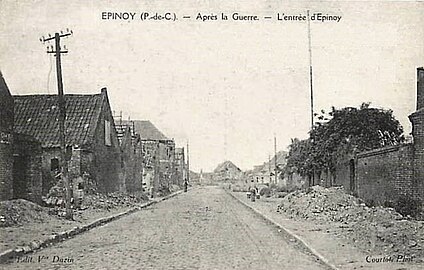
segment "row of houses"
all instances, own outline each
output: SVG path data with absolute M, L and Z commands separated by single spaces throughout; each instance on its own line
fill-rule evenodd
M 286 159 L 289 152 L 282 150 L 277 152 L 274 156 L 267 161 L 260 165 L 256 165 L 253 169 L 244 172 L 244 178 L 246 183 L 257 184 L 263 184 L 268 185 L 273 184 L 282 185 L 281 181 L 284 179 L 280 177 L 281 173 L 286 164 Z M 277 173 L 277 177 L 275 176 Z
M 184 148 L 177 148 L 173 139 L 169 139 L 149 121 L 127 120 L 114 116 L 106 88 L 101 89 L 100 93 L 91 95 L 71 94 L 65 95 L 66 107 L 66 158 L 62 161 L 59 134 L 59 112 L 57 95 L 12 95 L 2 75 L 0 75 L 0 200 L 6 200 L 17 198 L 22 198 L 41 203 L 42 196 L 48 196 L 51 191 L 61 185 L 60 170 L 62 162 L 67 162 L 73 192 L 99 192 L 104 193 L 117 192 L 135 193 L 145 191 L 155 194 L 168 192 L 173 185 L 182 186 L 186 175 L 186 168 Z

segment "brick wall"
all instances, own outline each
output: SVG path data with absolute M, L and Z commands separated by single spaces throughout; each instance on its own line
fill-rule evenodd
M 184 148 L 180 148 L 179 151 L 175 153 L 175 180 L 174 184 L 178 185 L 182 187 L 186 178 L 185 158 Z
M 81 149 L 80 152 L 80 175 L 85 176 L 84 179 L 86 181 L 84 184 L 84 191 L 87 193 L 92 193 L 97 191 L 98 189 L 98 185 L 97 180 L 95 176 L 94 157 L 94 153 L 89 150 L 85 149 Z
M 416 110 L 421 110 L 419 109 L 424 108 L 424 68 L 420 67 L 422 68 L 417 68 L 417 103 Z
M 98 191 L 104 193 L 112 192 L 122 190 L 123 183 L 121 173 L 122 173 L 120 149 L 113 118 L 110 108 L 109 102 L 106 100 L 102 108 L 101 114 L 98 120 L 97 127 L 95 134 L 95 141 L 90 149 L 93 154 L 93 161 L 91 167 L 92 176 L 96 179 Z M 105 119 L 110 125 L 110 145 L 105 144 L 105 126 L 106 124 Z
M 159 141 L 143 140 L 141 141 L 142 151 L 143 173 L 143 180 L 146 185 L 145 186 L 146 191 L 156 193 L 159 189 L 159 160 L 158 156 L 159 146 Z
M 414 168 L 414 184 L 416 187 L 416 191 L 414 195 L 423 201 L 424 201 L 424 140 L 424 68 L 417 68 L 417 111 L 409 116 L 409 118 L 412 124 L 412 133 L 414 140 L 414 162 L 413 160 Z
M 150 191 L 152 187 L 154 193 L 161 192 L 168 192 L 169 186 L 172 184 L 178 184 L 175 162 L 175 142 L 171 140 L 167 141 L 141 140 L 142 147 L 143 173 L 143 180 L 146 184 L 146 190 Z
M 12 186 L 13 180 L 12 172 L 13 162 L 13 149 L 11 143 L 0 142 L 0 201 L 12 199 L 13 193 L 13 184 Z
M 164 191 L 168 191 L 169 186 L 177 183 L 176 178 L 175 167 L 175 142 L 171 141 L 161 141 L 159 144 L 159 168 L 160 176 L 159 178 L 160 188 L 164 190 Z
M 362 153 L 357 155 L 355 187 L 358 196 L 367 202 L 382 205 L 388 202 L 395 202 L 399 196 L 404 195 L 411 196 L 416 188 L 413 183 L 413 149 L 412 145 L 403 145 L 399 146 L 388 147 Z
M 417 192 L 416 196 L 423 198 L 424 196 L 424 165 L 423 167 L 424 161 L 424 111 L 420 110 L 413 114 L 409 117 L 412 123 L 413 127 L 412 132 L 414 140 L 414 179 L 417 186 Z
M 142 149 L 140 140 L 137 138 L 132 138 L 131 132 L 128 128 L 121 139 L 121 145 L 122 175 L 125 188 L 125 191 L 129 193 L 133 193 L 142 191 L 142 171 L 143 167 L 142 160 Z
M 7 200 L 12 198 L 13 194 L 13 189 L 12 185 L 13 179 L 12 175 L 13 157 L 13 150 L 12 146 L 13 140 L 13 131 L 14 109 L 14 103 L 6 84 L 1 73 L 0 74 L 0 200 Z
M 14 134 L 13 155 L 13 198 L 23 198 L 37 203 L 41 203 L 42 189 L 42 174 L 41 170 L 42 166 L 42 157 L 41 144 L 37 141 L 29 136 L 18 134 Z

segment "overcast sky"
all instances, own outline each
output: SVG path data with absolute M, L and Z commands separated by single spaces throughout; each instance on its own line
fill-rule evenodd
M 63 40 L 70 52 L 62 60 L 65 93 L 99 93 L 102 87 L 107 87 L 113 111 L 122 111 L 125 118 L 150 120 L 170 138 L 175 138 L 177 145 L 183 146 L 190 140 L 191 169 L 209 171 L 227 158 L 243 169 L 248 169 L 267 160 L 273 152 L 273 137 L 276 133 L 279 150 L 285 149 L 293 137 L 306 138 L 310 125 L 309 64 L 307 22 L 276 21 L 276 12 L 292 15 L 305 14 L 308 8 L 310 12 L 342 16 L 340 22 L 311 22 L 315 99 L 315 109 L 327 109 L 331 107 L 358 106 L 363 102 L 371 102 L 372 106 L 392 109 L 408 135 L 411 128 L 407 116 L 415 110 L 416 68 L 424 65 L 424 2 L 324 1 L 215 1 L 209 0 L 173 1 L 24 1 L 0 0 L 0 68 L 13 94 L 41 94 L 57 92 L 54 62 L 54 57 L 45 53 L 45 46 L 38 41 L 41 36 L 68 28 L 73 30 L 74 36 Z M 144 12 L 175 12 L 179 21 L 140 21 L 102 20 L 102 12 Z M 205 15 L 236 12 L 260 16 L 261 20 L 254 22 L 216 21 L 203 22 L 193 19 L 200 12 Z M 273 16 L 272 20 L 264 20 L 263 16 Z M 184 20 L 183 15 L 193 17 Z

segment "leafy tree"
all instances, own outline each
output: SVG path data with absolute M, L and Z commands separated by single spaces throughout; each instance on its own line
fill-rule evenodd
M 340 109 L 332 108 L 327 115 L 324 110 L 317 117 L 317 121 L 307 140 L 300 141 L 293 138 L 290 148 L 287 166 L 301 174 L 309 174 L 314 170 L 319 170 L 327 168 L 334 172 L 337 163 L 349 156 L 359 152 L 391 145 L 396 145 L 404 141 L 403 133 L 403 129 L 398 120 L 395 119 L 391 110 L 372 108 L 369 107 L 369 103 L 364 103 L 358 108 L 348 107 Z

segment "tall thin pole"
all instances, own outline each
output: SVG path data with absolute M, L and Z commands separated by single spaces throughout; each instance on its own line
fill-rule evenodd
M 67 219 L 72 219 L 73 214 L 71 209 L 70 200 L 71 195 L 69 190 L 71 189 L 68 177 L 68 165 L 66 159 L 66 133 L 65 135 L 66 105 L 64 95 L 62 77 L 61 64 L 60 41 L 59 33 L 55 33 L 55 42 L 57 79 L 58 89 L 59 116 L 59 131 L 61 151 L 61 165 L 62 179 L 64 183 L 65 187 L 66 216 Z
M 48 49 L 47 53 L 54 53 L 56 60 L 56 69 L 57 77 L 58 93 L 59 121 L 58 120 L 59 128 L 59 140 L 61 152 L 61 175 L 65 188 L 65 194 L 66 218 L 72 220 L 73 218 L 73 212 L 71 206 L 71 187 L 70 182 L 68 178 L 68 164 L 66 158 L 66 128 L 65 124 L 66 116 L 66 103 L 64 95 L 62 76 L 61 63 L 61 54 L 69 52 L 66 49 L 62 51 L 60 44 L 60 39 L 63 37 L 70 36 L 72 32 L 65 33 L 61 32 L 61 34 L 57 33 L 52 37 L 46 38 L 43 37 L 40 41 L 47 42 L 51 40 L 55 40 L 55 48 L 51 47 L 50 50 Z
M 187 140 L 187 182 L 191 181 L 190 180 L 190 167 L 189 152 L 189 143 Z
M 269 154 L 268 156 L 268 163 L 269 177 L 269 182 L 272 183 L 271 168 L 271 159 Z
M 275 180 L 275 184 L 277 184 L 277 140 L 275 134 L 274 137 L 274 165 L 275 167 L 274 172 Z
M 308 24 L 308 39 L 309 59 L 309 67 L 310 87 L 310 95 L 311 123 L 311 133 L 314 127 L 314 103 L 313 84 L 313 76 L 312 57 L 312 53 L 311 36 L 311 32 L 310 17 L 309 10 L 307 10 Z M 312 175 L 312 179 L 311 177 L 312 184 L 314 183 L 315 173 L 314 169 L 313 168 Z M 313 139 L 312 137 L 312 141 L 313 143 Z
M 311 122 L 311 130 L 313 129 L 314 123 L 314 104 L 313 85 L 313 72 L 312 61 L 311 36 L 311 32 L 310 19 L 309 10 L 307 11 L 308 23 L 308 38 L 309 58 L 309 63 L 310 91 L 310 102 Z

